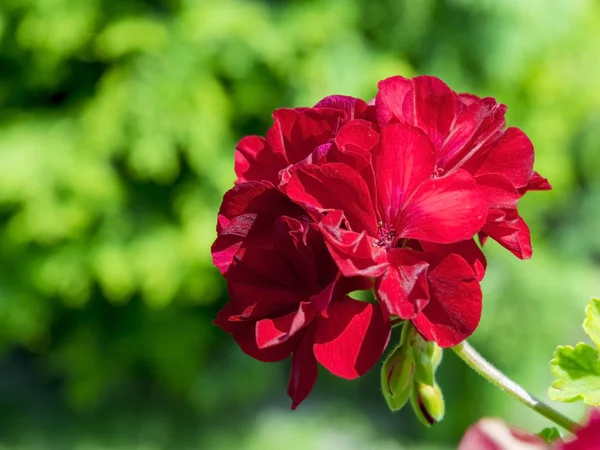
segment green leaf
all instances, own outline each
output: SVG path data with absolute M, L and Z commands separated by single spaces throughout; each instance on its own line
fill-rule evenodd
M 538 436 L 542 438 L 546 443 L 551 443 L 561 438 L 561 436 L 559 430 L 555 427 L 548 427 L 541 430 L 538 434 Z
M 584 321 L 583 326 L 585 331 L 590 337 L 594 342 L 600 350 L 600 299 L 594 298 L 586 308 L 586 318 Z
M 553 382 L 549 392 L 550 398 L 556 401 L 567 402 L 582 400 L 587 404 L 593 406 L 600 406 L 600 300 L 594 298 L 586 308 L 586 316 L 583 325 L 585 331 L 595 343 L 596 347 L 580 342 L 575 347 L 569 346 L 560 346 L 555 350 L 554 357 L 550 364 L 552 373 L 558 379 Z
M 549 391 L 550 398 L 556 401 L 567 402 L 583 400 L 586 404 L 596 406 L 600 405 L 600 362 L 598 349 L 584 343 L 578 343 L 574 348 L 570 346 L 559 346 L 554 353 L 554 358 L 551 362 L 551 372 L 557 377 Z

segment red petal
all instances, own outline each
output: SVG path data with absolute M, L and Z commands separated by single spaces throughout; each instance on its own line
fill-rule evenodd
M 365 232 L 359 233 L 342 229 L 341 224 L 344 219 L 342 211 L 332 211 L 322 220 L 319 226 L 326 240 L 326 244 L 332 257 L 341 273 L 347 277 L 363 276 L 374 277 L 381 275 L 385 270 L 387 266 L 385 251 L 378 247 L 372 246 L 373 240 L 368 237 Z
M 477 189 L 473 178 L 464 171 L 460 170 L 452 174 L 441 178 L 430 179 L 423 182 L 404 207 L 404 211 L 400 214 L 396 228 L 399 236 L 438 243 L 451 243 L 469 239 L 479 231 L 485 222 L 487 213 L 487 204 L 481 192 Z
M 421 243 L 424 251 L 428 254 L 426 258 L 431 264 L 437 264 L 451 254 L 454 253 L 462 257 L 471 267 L 476 276 L 478 282 L 484 278 L 487 262 L 485 256 L 477 244 L 474 239 L 467 240 L 452 244 L 434 244 L 426 242 Z
M 396 121 L 405 122 L 404 117 L 403 108 L 404 100 L 408 92 L 412 90 L 413 86 L 411 80 L 400 76 L 394 76 L 378 82 L 378 92 L 375 100 L 377 120 L 381 125 Z
M 521 195 L 514 187 L 511 181 L 503 175 L 495 174 L 491 174 L 487 175 L 480 175 L 475 177 L 475 180 L 480 190 L 484 196 L 490 208 L 505 208 L 512 209 L 516 208 L 519 199 Z
M 428 136 L 436 149 L 440 148 L 448 135 L 456 114 L 458 101 L 454 92 L 442 81 L 436 77 L 426 76 L 420 76 L 412 79 L 413 88 L 405 97 L 402 108 L 403 114 L 406 122 L 423 130 Z
M 324 98 L 315 105 L 315 108 L 324 108 L 335 109 L 343 111 L 346 113 L 346 120 L 348 121 L 356 119 L 360 119 L 367 118 L 369 108 L 366 102 L 361 99 L 342 95 L 332 95 Z
M 438 154 L 438 166 L 443 168 L 447 172 L 455 167 L 461 167 L 469 159 L 474 156 L 489 141 L 498 138 L 506 123 L 504 116 L 506 111 L 506 106 L 498 103 L 492 98 L 484 98 L 468 106 L 458 115 L 451 128 L 449 134 L 445 140 Z
M 504 214 L 504 219 L 493 221 L 489 219 L 494 217 L 495 213 L 502 213 L 502 211 L 496 210 L 491 210 L 487 222 L 483 228 L 483 232 L 495 240 L 510 251 L 516 256 L 521 259 L 529 259 L 532 255 L 532 250 L 530 232 L 528 227 L 524 220 L 519 216 L 516 210 L 509 211 Z
M 266 143 L 265 139 L 259 136 L 247 136 L 238 143 L 235 154 L 235 172 L 238 177 L 237 182 L 242 182 L 254 180 L 264 180 L 269 181 L 276 185 L 278 184 L 278 174 L 280 170 L 286 167 L 288 163 L 283 153 L 274 150 L 271 146 Z
M 455 254 L 451 254 L 429 273 L 430 301 L 423 311 L 412 321 L 419 333 L 429 340 L 434 341 L 442 347 L 450 347 L 458 344 L 473 333 L 480 321 L 482 304 L 481 305 L 482 296 L 480 287 L 475 275 L 468 263 L 462 258 Z
M 284 215 L 294 217 L 304 214 L 303 210 L 283 195 L 270 182 L 262 182 L 253 181 L 238 184 L 225 194 L 219 213 L 217 229 L 219 234 L 211 249 L 214 264 L 222 273 L 226 273 L 232 263 L 233 257 L 242 246 L 261 245 L 265 238 L 269 238 L 273 225 L 279 216 Z
M 282 360 L 289 356 L 298 344 L 298 334 L 280 345 L 262 349 L 258 348 L 256 343 L 255 326 L 255 322 L 236 322 L 231 324 L 231 332 L 236 342 L 244 353 L 262 362 L 274 362 Z
M 309 302 L 302 302 L 296 312 L 280 317 L 273 319 L 268 318 L 260 320 L 256 322 L 256 343 L 258 348 L 262 349 L 281 344 L 288 340 L 300 330 L 309 324 L 316 316 L 316 312 Z
M 345 216 L 354 231 L 366 230 L 370 234 L 375 234 L 377 230 L 377 222 L 368 186 L 359 173 L 343 164 L 335 163 L 328 163 L 320 166 L 308 165 L 295 172 L 285 187 L 285 191 L 290 198 L 310 211 L 315 211 L 321 214 L 334 209 L 344 211 Z
M 390 264 L 384 275 L 376 280 L 376 293 L 378 298 L 386 307 L 389 314 L 396 315 L 404 319 L 412 319 L 425 308 L 429 300 L 429 291 L 427 279 L 427 271 L 429 264 L 420 257 L 421 253 L 406 249 L 391 249 L 388 253 L 388 260 Z
M 532 176 L 523 194 L 527 191 L 540 191 L 551 190 L 552 187 L 547 179 L 543 177 L 538 173 L 534 171 Z
M 462 167 L 475 175 L 498 174 L 502 175 L 509 179 L 517 189 L 527 186 L 533 174 L 534 152 L 533 145 L 527 136 L 520 129 L 514 128 L 508 128 L 497 142 L 488 150 L 480 156 L 474 157 Z
M 305 335 L 293 354 L 291 372 L 287 391 L 292 401 L 291 409 L 294 410 L 310 393 L 316 381 L 318 374 L 318 369 L 317 362 L 313 353 L 312 345 L 314 338 L 314 331 L 312 326 Z
M 362 375 L 372 368 L 381 356 L 388 342 L 391 328 L 389 320 L 378 304 L 363 302 L 347 298 L 343 300 L 332 303 L 329 308 L 329 319 L 319 319 L 313 348 L 315 357 L 322 365 L 335 375 L 347 379 L 354 379 Z
M 368 151 L 375 147 L 379 141 L 379 135 L 372 127 L 370 123 L 359 120 L 355 120 L 342 127 L 335 138 L 335 142 L 338 147 L 342 149 L 346 146 L 349 145 Z
M 435 164 L 435 151 L 429 139 L 421 130 L 406 124 L 398 123 L 382 127 L 381 146 L 373 152 L 373 161 L 379 206 L 379 210 L 387 224 L 392 223 L 397 216 L 399 211 L 421 183 L 433 175 Z

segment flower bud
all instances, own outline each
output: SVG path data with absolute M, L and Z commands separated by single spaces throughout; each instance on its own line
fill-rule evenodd
M 433 386 L 417 382 L 416 382 L 414 388 L 411 398 L 411 404 L 417 417 L 425 426 L 429 427 L 437 423 L 443 418 L 445 411 L 443 396 L 439 387 L 436 382 Z
M 409 399 L 413 389 L 413 378 L 415 367 L 415 361 L 409 346 L 399 345 L 388 357 L 383 364 L 381 372 L 381 381 L 383 394 L 391 411 L 395 411 L 399 410 L 406 404 Z
M 415 339 L 416 342 L 413 349 L 416 365 L 415 380 L 433 387 L 435 381 L 434 378 L 435 371 L 441 362 L 442 353 L 442 349 L 433 342 L 424 341 L 420 336 Z

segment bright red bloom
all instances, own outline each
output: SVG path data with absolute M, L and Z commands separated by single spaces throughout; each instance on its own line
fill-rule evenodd
M 309 395 L 317 376 L 317 361 L 335 375 L 348 379 L 354 379 L 371 369 L 383 353 L 390 335 L 390 320 L 378 304 L 358 301 L 346 296 L 351 291 L 370 288 L 372 284 L 363 278 L 348 278 L 341 276 L 327 249 L 315 224 L 284 216 L 277 219 L 271 229 L 269 242 L 257 241 L 238 249 L 227 272 L 230 301 L 219 313 L 216 323 L 227 332 L 231 333 L 242 350 L 256 359 L 269 362 L 278 361 L 293 355 L 288 392 L 293 401 L 293 409 Z
M 550 190 L 549 182 L 533 171 L 534 155 L 533 145 L 523 131 L 512 127 L 505 130 L 505 118 L 506 106 L 498 103 L 492 98 L 481 98 L 471 95 L 458 95 L 438 78 L 425 76 L 409 79 L 397 76 L 380 81 L 376 102 L 377 119 L 380 125 L 399 122 L 419 127 L 428 135 L 436 151 L 435 173 L 439 176 L 449 176 L 462 169 L 470 173 L 484 194 L 489 206 L 487 221 L 482 230 L 482 237 L 488 235 L 522 259 L 531 257 L 531 246 L 529 229 L 517 211 L 517 201 L 529 190 Z
M 325 151 L 341 126 L 349 120 L 358 119 L 374 119 L 374 107 L 368 105 L 360 99 L 344 96 L 330 96 L 322 100 L 312 108 L 278 109 L 273 114 L 274 124 L 268 131 L 265 138 L 258 136 L 247 136 L 237 144 L 235 156 L 235 171 L 238 178 L 237 182 L 260 180 L 268 181 L 277 186 L 280 180 L 279 172 L 292 165 L 301 163 L 316 150 Z
M 483 275 L 484 259 L 476 245 L 469 241 L 483 226 L 487 212 L 487 204 L 471 175 L 461 170 L 441 178 L 435 177 L 436 152 L 431 141 L 419 128 L 399 123 L 382 126 L 380 135 L 366 123 L 353 120 L 341 129 L 334 140 L 339 155 L 360 155 L 367 164 L 361 166 L 327 161 L 329 155 L 324 156 L 322 163 L 305 165 L 296 169 L 283 189 L 290 198 L 307 210 L 320 225 L 330 251 L 344 276 L 364 276 L 377 277 L 377 295 L 391 314 L 411 320 L 423 336 L 443 346 L 454 346 L 473 332 L 479 321 L 481 309 L 481 293 L 478 282 Z M 466 260 L 478 263 L 476 268 Z
M 550 444 L 545 443 L 540 437 L 518 429 L 511 427 L 499 419 L 487 418 L 481 420 L 467 430 L 459 445 L 458 450 L 512 450 L 516 449 L 529 450 L 600 450 L 600 409 L 594 409 L 589 412 L 588 422 L 575 432 L 575 436 L 571 438 L 560 439 Z

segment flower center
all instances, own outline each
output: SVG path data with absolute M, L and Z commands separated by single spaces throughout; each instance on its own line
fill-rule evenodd
M 385 247 L 387 251 L 394 246 L 397 237 L 396 232 L 393 228 L 386 225 L 381 221 L 378 224 L 378 237 L 379 239 L 371 244 L 375 247 Z

